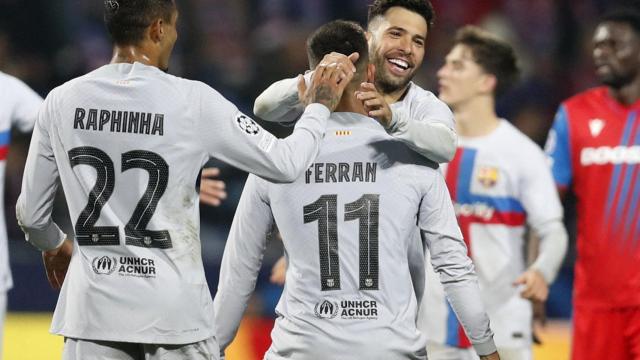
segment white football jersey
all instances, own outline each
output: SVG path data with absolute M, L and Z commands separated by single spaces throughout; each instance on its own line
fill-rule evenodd
M 435 164 L 420 156 L 387 134 L 376 120 L 353 113 L 333 113 L 318 157 L 304 175 L 291 184 L 274 184 L 252 176 L 248 179 L 235 216 L 225 250 L 215 305 L 221 348 L 225 348 L 232 340 L 256 281 L 267 236 L 275 222 L 281 234 L 288 263 L 284 290 L 276 309 L 278 316 L 272 334 L 272 344 L 265 359 L 426 359 L 425 338 L 416 327 L 417 308 L 424 283 L 424 248 L 417 233 L 418 227 L 434 263 L 464 318 L 476 334 L 481 334 L 480 342 L 492 342 L 487 318 L 477 298 L 479 294 L 472 265 L 460 234 L 445 183 Z
M 498 348 L 531 346 L 531 302 L 520 297 L 520 289 L 512 284 L 525 270 L 524 241 L 525 226 L 529 225 L 535 230 L 544 224 L 562 219 L 562 210 L 547 162 L 541 149 L 527 137 L 505 120 L 501 120 L 499 126 L 487 136 L 469 138 L 460 136 L 458 150 L 454 159 L 443 168 L 461 229 L 477 272 L 481 291 L 481 299 L 487 309 Z M 439 283 L 435 274 L 428 264 L 426 291 L 420 310 L 419 325 L 432 342 L 454 346 L 467 346 L 464 335 Z
M 0 204 L 4 204 L 4 194 L 6 163 L 7 155 L 11 138 L 11 128 L 15 127 L 22 132 L 28 132 L 32 130 L 35 122 L 38 110 L 42 102 L 42 98 L 35 92 L 20 80 L 12 76 L 0 72 Z M 5 221 L 4 206 L 0 206 L 0 293 L 11 288 L 13 284 L 9 264 L 6 228 Z
M 182 344 L 196 342 L 215 335 L 213 304 L 203 271 L 199 226 L 199 201 L 195 185 L 201 169 L 210 157 L 216 157 L 242 169 L 276 181 L 291 181 L 306 169 L 317 153 L 329 113 L 327 108 L 318 104 L 309 105 L 300 123 L 290 137 L 280 140 L 264 130 L 213 89 L 202 83 L 176 77 L 140 63 L 107 65 L 54 89 L 47 98 L 39 114 L 28 157 L 22 192 L 17 205 L 17 215 L 29 241 L 42 249 L 56 248 L 64 236 L 51 220 L 50 214 L 58 178 L 63 186 L 75 232 L 74 251 L 54 315 L 51 332 L 69 337 L 83 339 L 165 344 Z
M 441 163 L 449 161 L 455 152 L 457 140 L 452 112 L 447 105 L 430 92 L 410 81 L 407 90 L 402 99 L 390 105 L 393 119 L 387 132 L 394 137 L 402 141 L 415 151 L 432 160 Z M 284 123 L 291 123 L 298 119 L 303 110 L 298 98 L 297 77 L 278 81 L 265 90 L 256 100 L 254 106 L 254 111 L 256 115 L 268 121 Z M 313 71 L 305 73 L 305 80 L 309 84 Z

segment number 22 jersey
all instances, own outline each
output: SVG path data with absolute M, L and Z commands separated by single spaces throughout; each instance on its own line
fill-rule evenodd
M 51 209 L 58 181 L 62 183 L 75 233 L 74 251 L 52 321 L 51 332 L 80 339 L 162 344 L 187 344 L 208 338 L 215 335 L 213 304 L 204 275 L 199 234 L 199 203 L 195 185 L 201 168 L 211 156 L 243 169 L 276 180 L 291 180 L 304 170 L 315 156 L 330 111 L 320 104 L 309 105 L 303 117 L 303 123 L 290 137 L 280 140 L 265 131 L 214 90 L 202 83 L 168 75 L 154 67 L 135 64 L 109 64 L 52 90 L 40 111 L 27 160 L 22 192 L 17 205 L 18 219 L 30 242 L 44 250 L 56 248 L 64 236 L 51 220 Z

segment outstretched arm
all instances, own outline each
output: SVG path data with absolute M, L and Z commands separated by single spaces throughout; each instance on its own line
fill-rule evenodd
M 304 109 L 300 102 L 297 88 L 298 78 L 291 78 L 278 81 L 272 84 L 257 97 L 254 103 L 254 114 L 261 119 L 272 122 L 276 122 L 284 124 L 290 124 L 296 121 L 302 116 Z M 310 76 L 306 75 L 305 80 L 310 81 Z
M 458 226 L 452 204 L 442 176 L 432 176 L 433 181 L 429 190 L 423 199 L 419 216 L 419 223 L 423 240 L 430 253 L 432 265 L 439 277 L 447 297 L 461 324 L 479 356 L 490 356 L 486 359 L 495 359 L 496 346 L 493 340 L 493 333 L 490 328 L 488 316 L 480 299 L 480 292 L 477 282 L 477 277 L 471 260 L 467 255 L 467 249 Z
M 435 162 L 441 163 L 450 161 L 455 154 L 457 143 L 457 136 L 454 128 L 453 115 L 446 105 L 436 98 L 433 94 L 427 93 L 422 96 L 413 98 L 413 103 L 406 105 L 402 103 L 392 106 L 386 102 L 383 94 L 377 90 L 373 83 L 364 82 L 357 93 L 357 98 L 362 101 L 368 115 L 379 121 L 389 134 L 405 143 L 409 147 L 423 156 Z
M 301 102 L 297 86 L 300 78 L 298 77 L 278 81 L 271 85 L 256 98 L 254 105 L 254 114 L 261 119 L 272 122 L 277 122 L 285 125 L 292 124 L 300 118 L 304 109 L 303 105 L 304 99 Z M 333 52 L 324 57 L 318 64 L 316 68 L 321 67 L 334 66 L 339 73 L 340 77 L 339 82 L 346 79 L 348 84 L 351 75 L 348 73 L 355 73 L 355 68 L 354 63 L 359 57 L 358 53 L 354 53 L 348 56 Z M 310 84 L 314 71 L 309 71 L 304 75 L 305 83 Z
M 268 235 L 273 230 L 273 218 L 270 207 L 265 198 L 265 188 L 266 182 L 250 174 L 247 180 L 237 209 L 225 247 L 220 273 L 220 280 L 214 302 L 215 323 L 217 327 L 217 336 L 222 354 L 235 336 L 250 297 L 254 290 L 259 270 L 261 266 Z
M 326 123 L 331 111 L 337 106 L 346 85 L 347 81 L 339 82 L 340 75 L 334 69 L 325 68 L 315 71 L 308 90 L 303 80 L 299 82 L 299 90 L 308 101 L 305 112 L 290 136 L 284 139 L 278 139 L 258 125 L 255 121 L 243 114 L 233 105 L 210 88 L 205 88 L 205 93 L 201 101 L 202 111 L 195 135 L 210 155 L 239 168 L 274 182 L 292 182 L 306 170 L 316 156 L 325 131 Z M 220 119 L 220 121 L 206 121 L 211 118 Z M 206 96 L 208 91 L 212 96 Z

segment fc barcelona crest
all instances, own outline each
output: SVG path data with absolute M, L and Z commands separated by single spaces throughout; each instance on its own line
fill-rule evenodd
M 497 168 L 493 167 L 486 166 L 479 168 L 477 177 L 479 182 L 486 188 L 491 188 L 496 185 L 499 176 L 499 172 Z

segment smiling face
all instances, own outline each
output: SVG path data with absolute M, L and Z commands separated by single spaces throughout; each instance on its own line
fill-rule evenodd
M 411 80 L 422 63 L 425 52 L 425 44 L 427 33 L 427 22 L 421 15 L 401 7 L 390 7 L 383 16 L 379 16 L 371 21 L 369 26 L 370 38 L 369 44 L 370 60 L 375 66 L 375 84 L 383 93 L 387 94 L 404 89 Z
M 594 46 L 593 57 L 596 68 L 596 74 L 601 82 L 606 85 L 615 88 L 620 88 L 632 82 L 639 75 L 640 61 L 640 38 L 630 25 L 622 22 L 604 22 L 599 25 L 595 32 L 593 40 Z

